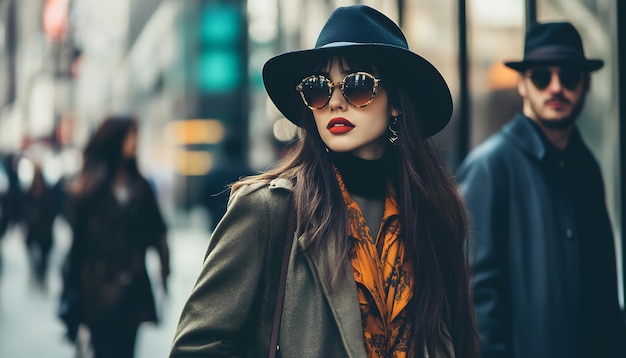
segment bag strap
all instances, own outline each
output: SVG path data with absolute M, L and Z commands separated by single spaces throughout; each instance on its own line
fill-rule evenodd
M 288 219 L 286 235 L 285 239 L 282 263 L 279 283 L 277 296 L 273 323 L 269 349 L 269 358 L 275 358 L 278 350 L 278 337 L 280 329 L 280 322 L 282 314 L 285 292 L 287 272 L 290 254 L 294 238 L 294 234 L 296 229 L 296 217 L 293 206 L 293 200 L 289 197 L 288 212 Z

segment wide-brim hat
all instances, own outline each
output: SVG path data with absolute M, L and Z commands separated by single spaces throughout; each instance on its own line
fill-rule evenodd
M 280 112 L 289 120 L 300 127 L 304 111 L 308 110 L 295 88 L 303 78 L 312 74 L 315 67 L 328 57 L 347 54 L 361 56 L 374 62 L 388 64 L 391 71 L 390 76 L 407 90 L 419 117 L 421 133 L 424 138 L 432 136 L 446 126 L 450 119 L 453 106 L 450 91 L 443 77 L 431 63 L 419 55 L 409 50 L 406 39 L 402 31 L 392 20 L 373 8 L 363 5 L 338 7 L 330 16 L 320 33 L 314 48 L 310 49 L 283 53 L 268 60 L 263 67 L 263 79 L 267 93 Z
M 522 61 L 510 61 L 504 62 L 505 65 L 520 72 L 523 72 L 530 68 L 541 66 L 558 65 L 573 65 L 585 71 L 590 72 L 600 69 L 605 63 L 599 59 L 587 59 L 584 53 L 582 41 L 578 32 L 570 22 L 554 22 L 552 23 L 537 23 L 531 26 L 525 36 L 524 57 Z

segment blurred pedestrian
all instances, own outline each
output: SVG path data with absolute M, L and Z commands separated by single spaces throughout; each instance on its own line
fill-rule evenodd
M 8 226 L 9 218 L 10 203 L 9 190 L 9 180 L 8 173 L 6 169 L 3 161 L 0 161 L 0 242 L 3 238 L 5 233 Z M 2 252 L 0 249 L 0 274 L 2 271 Z
M 22 219 L 28 254 L 32 269 L 33 276 L 38 284 L 45 285 L 50 253 L 53 245 L 54 238 L 53 236 L 54 222 L 59 212 L 56 200 L 56 194 L 54 188 L 48 184 L 44 176 L 41 164 L 37 162 L 31 162 L 33 170 L 32 180 L 22 195 L 23 200 L 22 205 Z
M 474 301 L 484 357 L 537 358 L 565 358 L 626 357 L 626 338 L 624 316 L 619 307 L 616 261 L 613 233 L 606 206 L 604 186 L 599 166 L 578 130 L 576 123 L 591 85 L 590 73 L 603 67 L 603 60 L 585 58 L 580 34 L 569 22 L 534 24 L 525 35 L 524 60 L 505 62 L 507 66 L 519 72 L 517 88 L 523 100 L 523 109 L 501 130 L 472 151 L 458 170 L 458 177 L 473 219 L 476 246 L 473 267 L 475 272 Z
M 12 226 L 17 224 L 21 221 L 22 207 L 22 190 L 20 186 L 20 182 L 17 169 L 18 163 L 21 158 L 21 154 L 17 153 L 8 153 L 2 159 L 3 169 L 6 180 L 6 191 L 4 194 L 4 203 L 2 215 L 0 222 L 0 234 L 4 235 Z
M 22 197 L 22 193 L 17 172 L 17 163 L 20 155 L 14 153 L 2 154 L 0 165 L 0 241 L 10 229 L 20 221 L 21 217 Z M 2 271 L 2 253 L 0 250 L 0 274 Z
M 89 328 L 92 346 L 96 358 L 128 358 L 133 356 L 137 331 L 141 322 L 158 322 L 154 298 L 145 264 L 146 249 L 153 246 L 158 251 L 161 264 L 161 278 L 164 283 L 169 273 L 169 256 L 166 238 L 166 225 L 160 211 L 153 189 L 139 171 L 136 159 L 137 121 L 133 116 L 119 115 L 106 118 L 89 141 L 83 153 L 83 168 L 73 184 L 69 204 L 69 222 L 72 230 L 73 240 L 68 257 L 60 315 L 67 325 L 69 338 L 74 340 L 78 324 L 83 323 Z
M 221 163 L 207 174 L 203 187 L 202 203 L 208 211 L 210 217 L 211 231 L 215 229 L 215 227 L 225 213 L 229 195 L 229 185 L 243 177 L 252 175 L 254 174 L 245 161 L 243 157 L 243 145 L 242 141 L 236 138 L 230 138 L 225 140 L 223 148 L 225 155 Z
M 0 161 L 0 240 L 6 231 L 8 225 L 9 213 L 9 176 L 3 161 Z
M 181 316 L 169 357 L 265 357 L 279 346 L 281 357 L 474 357 L 477 340 L 470 301 L 465 251 L 466 221 L 462 198 L 429 138 L 447 125 L 452 112 L 452 101 L 447 84 L 432 64 L 409 49 L 402 30 L 390 19 L 370 6 L 358 5 L 336 8 L 319 35 L 315 48 L 281 54 L 267 61 L 262 72 L 268 95 L 285 117 L 300 127 L 302 137 L 289 155 L 266 173 L 235 183 L 226 214 L 212 235 L 202 271 Z

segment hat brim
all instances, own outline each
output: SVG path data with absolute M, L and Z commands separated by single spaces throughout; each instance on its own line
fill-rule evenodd
M 580 68 L 585 71 L 590 72 L 595 71 L 603 67 L 604 61 L 597 59 L 558 59 L 543 59 L 539 60 L 511 61 L 503 62 L 506 66 L 519 72 L 523 72 L 531 68 L 543 66 L 566 65 L 572 65 Z
M 452 99 L 449 89 L 444 79 L 437 69 L 429 62 L 417 54 L 402 48 L 381 44 L 365 44 L 343 43 L 320 48 L 283 53 L 272 58 L 266 62 L 263 68 L 263 79 L 267 93 L 279 111 L 289 120 L 298 126 L 302 126 L 299 122 L 303 117 L 304 111 L 310 110 L 304 104 L 296 88 L 303 78 L 310 75 L 315 66 L 319 65 L 321 61 L 333 55 L 354 54 L 365 56 L 375 61 L 392 62 L 391 74 L 407 90 L 417 113 L 422 137 L 426 138 L 435 134 L 444 128 L 450 120 L 453 106 Z

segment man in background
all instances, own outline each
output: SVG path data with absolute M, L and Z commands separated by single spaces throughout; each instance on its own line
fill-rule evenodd
M 474 300 L 484 357 L 532 358 L 559 358 L 626 357 L 626 337 L 623 313 L 619 307 L 616 261 L 613 233 L 606 207 L 604 185 L 597 162 L 583 140 L 576 125 L 591 83 L 590 73 L 603 67 L 603 60 L 585 58 L 581 37 L 569 22 L 534 24 L 525 36 L 524 60 L 504 63 L 519 73 L 517 88 L 523 102 L 523 109 L 501 130 L 472 151 L 459 168 L 457 175 L 473 220 L 474 244 L 471 260 L 475 271 Z

